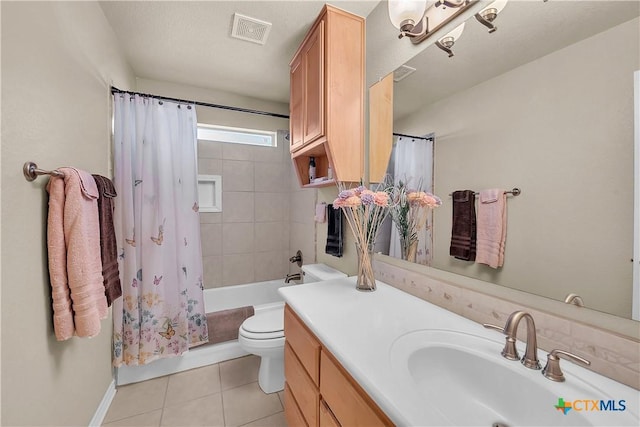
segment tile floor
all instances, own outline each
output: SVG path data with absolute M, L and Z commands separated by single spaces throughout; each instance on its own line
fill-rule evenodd
M 103 426 L 209 426 L 286 427 L 283 409 L 283 392 L 266 394 L 260 390 L 257 382 L 259 362 L 258 356 L 247 356 L 217 364 L 178 373 L 134 384 L 119 387 L 111 405 L 104 419 Z

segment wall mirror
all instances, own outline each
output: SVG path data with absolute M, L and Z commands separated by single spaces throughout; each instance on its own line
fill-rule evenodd
M 491 34 L 470 15 L 463 33 L 452 48 L 455 55 L 450 58 L 433 44 L 412 46 L 407 39 L 383 43 L 370 40 L 395 30 L 384 16 L 387 2 L 382 2 L 368 18 L 367 80 L 369 85 L 404 63 L 417 70 L 394 85 L 394 131 L 412 135 L 435 133 L 434 190 L 445 202 L 434 214 L 432 267 L 560 301 L 570 292 L 582 295 L 587 310 L 594 310 L 623 318 L 631 319 L 634 230 L 634 71 L 640 69 L 640 3 L 633 1 L 511 1 L 494 21 L 499 30 Z M 504 268 L 496 269 L 449 257 L 452 208 L 450 194 L 453 190 L 521 187 L 522 195 L 507 198 L 508 222 Z

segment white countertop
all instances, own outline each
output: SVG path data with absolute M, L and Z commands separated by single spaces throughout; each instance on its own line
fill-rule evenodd
M 378 289 L 373 292 L 360 292 L 355 289 L 355 277 L 282 288 L 279 291 L 287 303 L 307 325 L 326 347 L 396 425 L 450 425 L 445 416 L 416 393 L 395 374 L 390 363 L 390 351 L 394 342 L 400 337 L 410 332 L 423 329 L 449 330 L 468 333 L 495 341 L 495 351 L 498 357 L 504 342 L 504 336 L 496 331 L 487 330 L 481 325 L 378 281 Z M 568 379 L 576 369 L 582 378 L 598 378 L 608 381 L 607 386 L 613 387 L 613 391 L 637 397 L 637 391 L 563 360 L 562 365 Z M 537 371 L 530 370 L 531 380 L 546 385 L 547 380 Z M 566 383 L 553 383 L 560 396 Z M 540 352 L 539 356 L 542 363 L 546 361 L 546 353 Z

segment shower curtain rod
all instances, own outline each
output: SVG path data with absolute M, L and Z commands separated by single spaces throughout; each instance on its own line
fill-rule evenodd
M 193 104 L 206 107 L 222 109 L 233 111 L 262 115 L 288 119 L 290 116 L 282 114 L 242 108 L 217 104 L 201 102 L 197 101 L 180 99 L 136 92 L 121 90 L 115 87 L 111 87 L 111 94 L 124 93 L 146 97 L 150 97 L 168 101 Z
M 404 134 L 398 133 L 393 133 L 394 136 L 406 137 L 408 138 L 424 140 L 429 141 L 429 140 L 433 140 L 433 137 L 422 137 Z

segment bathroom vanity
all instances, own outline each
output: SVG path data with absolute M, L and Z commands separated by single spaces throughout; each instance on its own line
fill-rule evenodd
M 356 290 L 354 277 L 280 289 L 287 305 L 285 313 L 285 412 L 289 425 L 325 426 L 422 425 L 554 425 L 638 425 L 640 400 L 639 391 L 564 360 L 560 363 L 567 381 L 555 382 L 544 377 L 540 370 L 528 369 L 519 362 L 503 358 L 500 353 L 504 343 L 502 334 L 380 282 L 375 292 L 363 293 Z M 557 408 L 559 397 L 566 402 L 588 399 L 604 401 L 608 410 L 587 412 L 576 409 L 565 413 Z M 544 366 L 548 353 L 538 350 L 538 357 Z M 524 354 L 524 344 L 518 341 L 519 354 Z
M 377 426 L 388 426 L 393 424 L 329 351 L 303 323 L 288 305 L 285 309 L 285 333 L 286 337 L 285 352 L 285 411 L 288 424 L 292 426 L 354 426 L 358 425 Z

